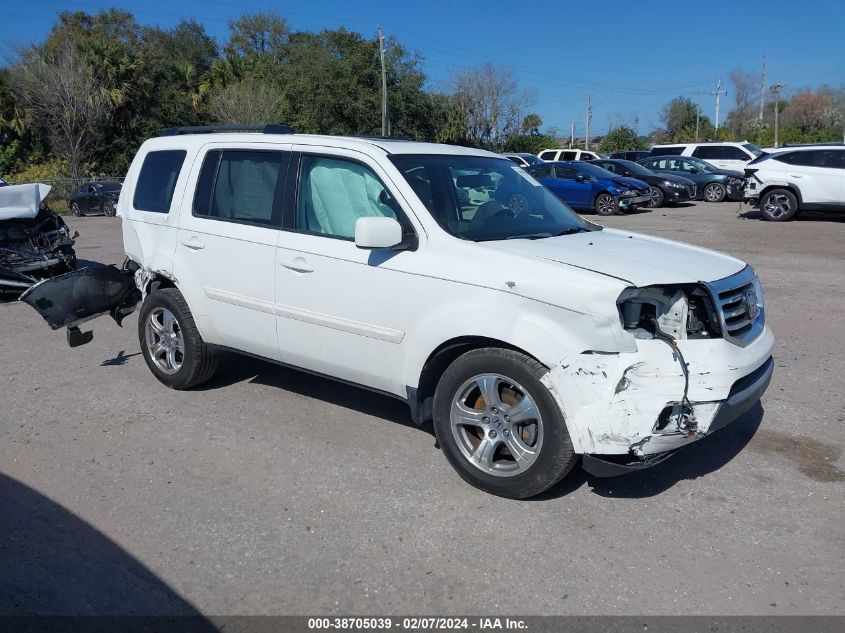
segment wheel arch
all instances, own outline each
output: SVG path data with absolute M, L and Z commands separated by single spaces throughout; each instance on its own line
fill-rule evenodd
M 442 343 L 430 353 L 423 364 L 416 387 L 407 387 L 408 403 L 411 410 L 411 417 L 416 424 L 422 424 L 432 418 L 432 405 L 434 394 L 439 378 L 449 365 L 462 355 L 472 350 L 486 348 L 498 348 L 507 349 L 521 353 L 546 366 L 542 361 L 528 351 L 518 346 L 503 340 L 486 336 L 470 335 L 454 337 Z
M 761 203 L 764 196 L 765 196 L 772 191 L 779 189 L 786 189 L 795 195 L 798 202 L 799 208 L 803 205 L 803 200 L 801 194 L 800 188 L 791 183 L 784 183 L 782 184 L 771 184 L 766 186 L 760 191 L 758 199 Z

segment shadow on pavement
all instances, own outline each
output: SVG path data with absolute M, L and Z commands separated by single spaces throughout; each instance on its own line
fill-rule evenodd
M 845 212 L 832 210 L 826 212 L 804 211 L 799 212 L 790 222 L 801 221 L 816 221 L 840 223 L 845 222 Z M 743 219 L 765 221 L 760 211 L 755 209 L 750 209 L 740 213 L 739 217 Z M 773 221 L 772 224 L 778 224 Z
M 218 389 L 246 380 L 253 383 L 270 386 L 353 410 L 364 414 L 425 431 L 433 434 L 430 425 L 417 426 L 411 419 L 409 409 L 407 404 L 393 397 L 303 371 L 282 366 L 267 361 L 225 351 L 221 356 L 218 368 L 212 380 L 205 385 L 195 388 L 199 390 Z
M 183 630 L 208 632 L 217 630 L 199 612 L 140 562 L 96 529 L 66 509 L 25 485 L 0 473 L 0 623 L 14 624 L 13 630 L 34 630 L 40 625 L 46 630 L 88 629 L 87 623 L 95 630 L 115 630 L 112 625 L 118 623 L 123 630 L 134 630 L 139 622 L 125 616 L 158 616 L 149 620 L 149 624 L 164 624 L 165 616 L 175 617 L 185 626 Z
M 764 412 L 759 401 L 753 408 L 729 425 L 683 449 L 663 462 L 644 470 L 610 478 L 601 478 L 588 474 L 579 467 L 555 487 L 534 499 L 540 501 L 564 496 L 578 489 L 585 483 L 590 486 L 593 493 L 604 497 L 621 498 L 643 498 L 659 495 L 681 481 L 699 478 L 722 468 L 741 452 L 752 439 L 760 426 Z

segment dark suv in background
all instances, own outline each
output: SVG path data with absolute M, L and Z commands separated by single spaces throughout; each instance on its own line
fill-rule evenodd
M 618 175 L 643 181 L 649 185 L 651 198 L 650 207 L 658 207 L 670 204 L 688 201 L 696 198 L 697 188 L 695 182 L 687 178 L 670 174 L 658 174 L 635 162 L 627 160 L 602 159 L 593 161 L 591 163 Z
M 638 162 L 643 166 L 657 173 L 681 176 L 689 179 L 696 183 L 697 189 L 696 199 L 702 199 L 709 202 L 720 202 L 726 199 L 739 201 L 743 199 L 745 178 L 742 172 L 719 169 L 703 160 L 692 157 L 686 157 L 675 155 L 653 156 Z

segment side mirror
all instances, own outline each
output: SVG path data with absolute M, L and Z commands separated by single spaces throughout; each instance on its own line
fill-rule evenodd
M 403 233 L 401 225 L 395 218 L 387 217 L 364 217 L 357 219 L 355 227 L 355 245 L 362 249 L 390 249 L 398 246 L 403 240 Z
M 699 173 L 699 169 L 696 167 L 691 167 L 689 171 L 691 173 L 695 174 Z
M 583 173 L 577 173 L 575 177 L 575 181 L 581 183 L 585 181 L 585 177 Z

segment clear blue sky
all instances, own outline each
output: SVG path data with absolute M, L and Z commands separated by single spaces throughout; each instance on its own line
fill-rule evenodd
M 845 20 L 845 0 L 809 0 L 801 3 L 782 0 L 697 0 L 511 1 L 428 0 L 424 2 L 367 0 L 310 0 L 306 2 L 250 0 L 112 0 L 34 0 L 13 3 L 9 0 L 0 11 L 0 56 L 7 64 L 18 46 L 43 40 L 61 10 L 95 11 L 112 5 L 132 11 L 139 22 L 170 27 L 182 17 L 198 19 L 221 43 L 227 39 L 227 18 L 270 8 L 286 16 L 294 30 L 317 30 L 341 26 L 371 36 L 380 22 L 385 31 L 424 56 L 424 67 L 435 89 L 457 69 L 489 62 L 511 66 L 520 84 L 537 95 L 533 110 L 566 134 L 575 120 L 577 134 L 583 135 L 587 92 L 593 93 L 593 133 L 604 133 L 612 123 L 638 124 L 641 134 L 658 125 L 660 107 L 673 97 L 683 95 L 696 99 L 696 91 L 712 92 L 720 75 L 729 93 L 722 101 L 722 117 L 732 107 L 733 97 L 728 78 L 733 67 L 758 72 L 766 54 L 768 82 L 786 83 L 786 93 L 808 86 L 845 84 L 845 53 L 842 30 Z M 702 95 L 702 112 L 714 118 L 714 96 Z

